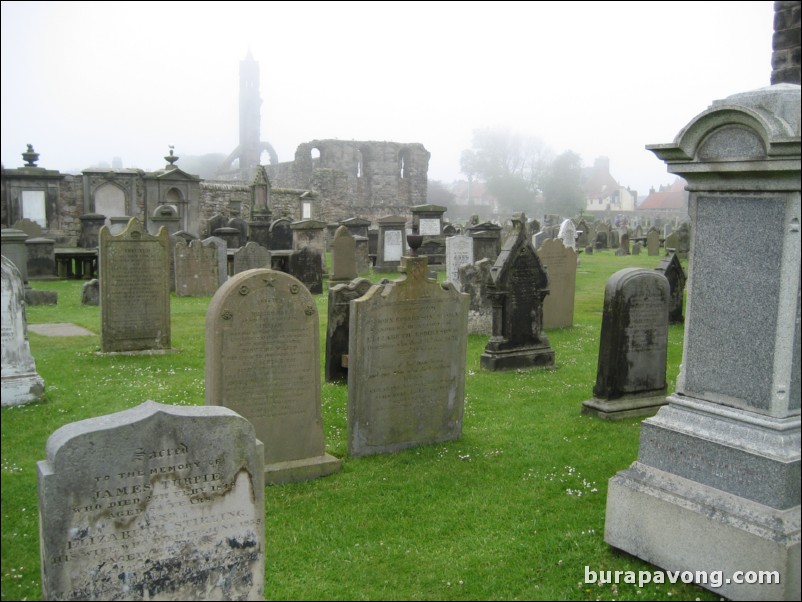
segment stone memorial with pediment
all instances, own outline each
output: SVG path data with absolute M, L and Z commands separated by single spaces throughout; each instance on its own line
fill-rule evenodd
M 491 280 L 487 290 L 493 305 L 493 333 L 480 358 L 481 369 L 493 371 L 523 368 L 552 366 L 556 356 L 543 330 L 543 300 L 549 293 L 549 282 L 547 273 L 539 260 L 524 226 L 525 220 L 520 214 L 513 218 L 512 232 L 505 241 L 490 274 Z
M 7 257 L 2 257 L 2 407 L 20 405 L 42 400 L 45 392 L 44 380 L 37 372 L 34 358 L 31 354 L 27 332 L 24 285 L 18 269 Z
M 70 423 L 56 430 L 47 440 L 46 459 L 38 462 L 39 511 L 42 599 L 51 600 L 264 600 L 265 553 L 263 451 L 250 422 L 227 408 L 170 406 L 148 401 L 139 406 L 113 414 Z
M 393 452 L 412 447 L 457 439 L 462 433 L 466 365 L 468 296 L 459 292 L 449 284 L 442 285 L 428 278 L 428 261 L 426 257 L 402 257 L 403 278 L 391 282 L 372 286 L 365 295 L 351 302 L 348 381 L 348 450 L 351 457 Z
M 666 403 L 666 370 L 668 339 L 668 314 L 670 291 L 667 279 L 657 271 L 641 268 L 625 268 L 612 275 L 606 283 L 598 360 L 596 384 L 593 389 L 593 398 L 583 403 L 582 413 L 610 420 L 653 415 Z
M 210 303 L 206 320 L 206 405 L 225 405 L 253 423 L 258 438 L 264 443 L 265 483 L 277 483 L 306 480 L 328 475 L 341 470 L 341 461 L 325 452 L 321 399 L 320 364 L 320 325 L 315 300 L 301 282 L 289 274 L 269 269 L 254 269 L 234 275 L 216 292 Z
M 377 220 L 379 228 L 375 269 L 378 273 L 387 272 L 397 272 L 406 248 L 405 238 L 406 219 L 402 216 L 386 216 Z
M 655 416 L 642 421 L 637 461 L 609 481 L 604 539 L 608 544 L 668 571 L 716 571 L 728 577 L 744 570 L 777 574 L 770 582 L 728 579 L 714 590 L 716 595 L 737 600 L 800 600 L 800 582 L 800 338 L 800 85 L 777 84 L 717 100 L 681 130 L 672 143 L 646 146 L 668 165 L 668 172 L 687 180 L 691 240 L 682 363 L 674 392 Z
M 171 344 L 170 297 L 169 272 L 169 234 L 162 228 L 156 237 L 147 233 L 136 218 L 131 218 L 125 230 L 118 235 L 112 235 L 107 227 L 101 227 L 99 234 L 99 265 L 101 332 L 101 352 L 145 352 L 170 350 Z

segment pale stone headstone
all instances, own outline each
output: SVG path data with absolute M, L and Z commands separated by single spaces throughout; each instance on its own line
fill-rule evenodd
M 206 320 L 206 404 L 227 406 L 249 420 L 265 447 L 265 482 L 274 483 L 304 480 L 331 474 L 341 469 L 340 461 L 325 452 L 321 403 L 319 321 L 315 300 L 300 281 L 288 274 L 268 269 L 254 269 L 234 275 L 217 291 L 211 301 Z
M 356 242 L 354 237 L 345 225 L 340 225 L 335 233 L 331 246 L 331 272 L 329 278 L 329 287 L 339 284 L 346 284 L 357 277 L 356 248 Z
M 576 227 L 571 219 L 566 219 L 561 224 L 558 234 L 558 238 L 562 241 L 564 246 L 573 250 L 576 251 L 576 238 L 577 236 Z M 535 248 L 538 249 L 537 245 Z
M 494 264 L 490 259 L 486 258 L 471 264 L 463 265 L 459 270 L 459 275 L 462 286 L 462 292 L 469 295 L 470 300 L 468 314 L 468 334 L 492 336 L 493 318 L 493 305 L 488 292 L 491 281 L 490 272 Z
M 683 357 L 675 391 L 654 417 L 643 420 L 637 461 L 609 481 L 604 541 L 668 571 L 715 571 L 727 577 L 715 590 L 716 595 L 736 600 L 800 600 L 800 458 L 800 254 L 800 85 L 778 84 L 720 99 L 690 121 L 671 143 L 646 147 L 667 163 L 669 172 L 688 180 L 691 248 L 689 267 Z M 745 570 L 773 578 L 732 580 L 728 577 Z M 679 255 L 683 245 L 681 237 L 676 247 Z
M 126 229 L 114 237 L 106 226 L 101 227 L 99 235 L 99 265 L 101 329 L 101 351 L 106 352 L 123 352 L 169 350 L 171 342 L 169 267 L 168 263 L 169 243 L 167 229 L 162 229 L 157 236 L 149 235 L 136 218 L 131 218 Z
M 668 338 L 668 312 L 670 292 L 668 280 L 657 271 L 640 268 L 627 268 L 614 273 L 606 283 L 596 381 L 592 399 L 583 402 L 582 412 L 606 419 L 618 419 L 636 416 L 652 416 L 666 403 L 666 369 Z
M 24 287 L 21 275 L 13 262 L 2 256 L 2 373 L 2 406 L 19 405 L 41 400 L 44 394 L 44 379 L 37 373 L 34 359 L 29 346 L 25 308 Z
M 149 401 L 131 409 L 62 426 L 47 439 L 46 460 L 38 462 L 41 579 L 43 600 L 263 600 L 265 560 L 263 453 L 250 422 L 226 408 L 168 406 Z
M 346 284 L 338 284 L 329 289 L 325 369 L 325 376 L 326 382 L 347 382 L 350 323 L 350 302 L 364 295 L 373 284 L 365 278 L 357 278 Z
M 368 237 L 354 236 L 355 244 L 355 254 L 357 274 L 366 274 L 371 271 L 372 263 L 370 252 L 370 240 Z
M 271 264 L 271 252 L 257 243 L 250 241 L 233 253 L 233 274 L 235 275 L 245 271 L 253 269 L 270 268 Z
M 543 302 L 543 328 L 560 328 L 573 326 L 577 265 L 577 255 L 574 249 L 564 246 L 560 239 L 548 239 L 537 251 L 538 258 L 548 274 L 549 292 Z
M 81 291 L 81 305 L 92 305 L 96 306 L 99 305 L 99 299 L 100 291 L 99 282 L 97 278 L 84 282 Z
M 462 290 L 459 270 L 461 266 L 468 264 L 473 264 L 473 246 L 474 242 L 471 237 L 463 235 L 455 235 L 445 239 L 446 255 L 446 280 L 452 283 L 458 291 Z
M 554 365 L 555 353 L 543 331 L 543 298 L 550 293 L 548 276 L 539 259 L 523 226 L 525 220 L 520 214 L 513 218 L 513 231 L 505 241 L 501 251 L 490 273 L 491 281 L 487 290 L 493 304 L 493 333 L 480 358 L 480 367 L 492 371 Z
M 468 296 L 459 292 L 449 284 L 441 285 L 427 278 L 428 266 L 427 257 L 406 257 L 402 259 L 403 278 L 386 284 L 375 285 L 363 296 L 351 302 L 348 384 L 348 452 L 352 456 L 386 453 L 420 445 L 458 439 L 462 431 L 466 364 Z
M 219 286 L 219 267 L 218 250 L 216 246 L 205 245 L 199 240 L 194 240 L 188 245 L 182 240 L 177 240 L 174 250 L 175 271 L 176 283 L 175 288 L 177 296 L 181 297 L 196 296 L 212 296 Z

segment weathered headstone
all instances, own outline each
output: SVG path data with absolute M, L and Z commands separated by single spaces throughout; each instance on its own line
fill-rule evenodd
M 336 230 L 331 246 L 331 272 L 329 278 L 329 285 L 330 287 L 340 284 L 346 284 L 357 277 L 356 248 L 356 242 L 354 237 L 346 226 L 342 225 Z
M 366 274 L 371 271 L 372 263 L 370 252 L 370 242 L 368 237 L 355 236 L 355 255 L 357 274 Z
M 304 284 L 312 294 L 319 294 L 323 292 L 322 283 L 322 262 L 320 252 L 308 247 L 293 251 L 288 258 L 288 272 Z
M 321 264 L 321 270 L 322 274 L 327 274 L 328 270 L 325 258 L 326 249 L 325 228 L 325 222 L 310 219 L 307 219 L 291 223 L 292 237 L 292 250 L 297 251 L 307 248 L 316 253 Z
M 462 433 L 466 363 L 468 296 L 460 293 L 450 284 L 441 285 L 427 278 L 428 266 L 427 257 L 402 257 L 403 278 L 383 285 L 375 285 L 363 296 L 351 302 L 348 384 L 348 450 L 351 457 L 392 452 L 415 446 L 457 439 Z
M 685 288 L 687 278 L 676 253 L 668 253 L 660 262 L 656 270 L 663 274 L 668 280 L 670 287 L 670 298 L 668 320 L 670 324 L 680 324 L 684 322 L 683 311 Z
M 459 270 L 461 266 L 468 264 L 473 264 L 473 238 L 463 235 L 455 235 L 445 239 L 446 259 L 446 280 L 452 283 L 458 291 L 462 290 Z
M 271 264 L 271 253 L 267 249 L 252 241 L 233 252 L 233 275 L 252 269 L 263 268 L 270 268 Z
M 648 256 L 658 256 L 660 247 L 660 234 L 656 228 L 652 227 L 647 233 L 646 240 L 646 244 L 648 251 Z
M 577 265 L 577 255 L 574 249 L 564 246 L 561 239 L 549 239 L 537 250 L 537 255 L 548 275 L 549 293 L 543 301 L 543 328 L 561 328 L 573 326 Z
M 346 284 L 337 284 L 329 289 L 325 368 L 324 373 L 327 382 L 347 382 L 348 366 L 350 322 L 350 301 L 365 295 L 372 285 L 370 281 L 364 278 L 357 278 Z
M 2 406 L 19 405 L 41 400 L 44 394 L 44 381 L 36 370 L 35 362 L 30 350 L 27 332 L 27 325 L 25 309 L 24 288 L 21 275 L 13 262 L 2 255 L 2 367 Z
M 654 270 L 639 268 L 627 268 L 614 273 L 606 283 L 598 360 L 597 377 L 592 399 L 583 402 L 582 413 L 606 419 L 617 419 L 655 414 L 666 402 L 666 364 L 667 360 L 669 285 L 665 277 Z
M 25 242 L 29 237 L 25 232 L 18 230 L 7 228 L 3 228 L 0 232 L 0 236 L 2 255 L 16 267 L 24 284 L 28 284 L 28 274 L 27 270 L 28 260 L 28 250 Z
M 486 222 L 472 225 L 468 228 L 468 233 L 474 240 L 474 261 L 478 261 L 485 258 L 490 259 L 491 262 L 495 262 L 501 250 L 501 226 L 490 222 Z
M 185 230 L 180 230 L 171 234 L 168 234 L 169 248 L 169 258 L 168 260 L 170 273 L 169 274 L 169 281 L 171 292 L 175 292 L 175 246 L 178 240 L 183 240 L 189 245 L 192 240 L 196 240 L 198 238 Z M 152 234 L 155 236 L 159 232 L 157 229 L 156 234 Z
M 316 478 L 337 472 L 341 467 L 340 461 L 325 452 L 321 404 L 319 322 L 315 301 L 302 283 L 288 274 L 268 269 L 254 269 L 234 275 L 217 291 L 211 301 L 206 320 L 206 404 L 227 406 L 249 420 L 254 426 L 258 438 L 264 443 L 265 479 L 266 483 L 278 483 Z
M 771 579 L 725 579 L 715 593 L 734 600 L 800 600 L 800 455 L 800 121 L 800 85 L 779 84 L 717 100 L 680 131 L 673 143 L 646 147 L 667 163 L 669 172 L 687 180 L 691 237 L 683 358 L 675 392 L 667 397 L 668 405 L 642 423 L 638 460 L 609 481 L 604 541 L 668 571 L 714 571 L 729 577 L 747 569 L 753 575 L 772 575 Z
M 486 258 L 471 264 L 462 265 L 459 269 L 460 279 L 462 286 L 462 292 L 468 295 L 470 300 L 468 314 L 468 334 L 491 336 L 493 331 L 493 305 L 488 291 L 491 281 L 490 272 L 493 266 L 493 262 Z
M 493 333 L 480 358 L 480 367 L 492 371 L 554 365 L 555 353 L 543 331 L 543 299 L 549 292 L 548 276 L 539 259 L 523 226 L 524 221 L 521 216 L 514 216 L 513 221 L 513 231 L 505 241 L 500 254 L 491 270 L 491 281 L 488 292 L 493 304 Z
M 219 286 L 219 264 L 217 247 L 204 245 L 200 240 L 193 240 L 188 246 L 184 240 L 177 240 L 174 250 L 175 271 L 176 283 L 175 288 L 177 296 L 183 297 L 194 296 L 212 296 Z
M 131 218 L 127 227 L 120 235 L 112 236 L 108 228 L 102 227 L 99 234 L 99 251 L 101 334 L 101 351 L 106 352 L 126 352 L 164 350 L 170 349 L 171 339 L 169 268 L 168 264 L 169 244 L 167 231 L 162 229 L 157 236 L 149 235 L 136 218 Z
M 291 250 L 293 247 L 293 237 L 290 220 L 286 218 L 280 218 L 272 221 L 270 228 L 270 242 L 271 246 L 270 250 Z
M 99 288 L 99 283 L 98 279 L 94 279 L 87 281 L 82 285 L 81 294 L 81 305 L 90 305 L 99 306 L 99 297 L 100 293 Z
M 28 238 L 25 242 L 27 253 L 27 270 L 29 279 L 55 279 L 57 274 L 55 255 L 55 241 L 51 239 L 39 237 L 37 238 Z
M 253 425 L 227 408 L 169 406 L 149 401 L 131 409 L 62 426 L 47 439 L 46 459 L 38 463 L 41 578 L 43 600 L 263 600 L 265 560 L 263 453 L 261 443 L 255 439 Z

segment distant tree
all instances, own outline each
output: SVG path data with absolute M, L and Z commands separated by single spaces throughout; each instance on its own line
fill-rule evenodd
M 486 128 L 473 131 L 473 149 L 464 151 L 461 157 L 461 169 L 471 183 L 474 178 L 485 180 L 488 191 L 498 199 L 501 210 L 507 213 L 522 211 L 532 212 L 542 175 L 550 155 L 539 138 L 523 136 L 506 128 Z
M 429 180 L 427 187 L 427 203 L 449 207 L 453 206 L 456 197 L 441 181 L 433 180 Z
M 570 149 L 557 156 L 546 171 L 542 180 L 542 188 L 545 205 L 545 212 L 570 217 L 576 216 L 584 209 L 586 201 L 581 181 L 581 157 Z

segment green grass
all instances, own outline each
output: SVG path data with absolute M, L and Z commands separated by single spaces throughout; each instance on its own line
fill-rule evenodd
M 603 541 L 607 480 L 637 458 L 640 419 L 608 422 L 580 415 L 581 403 L 590 397 L 595 382 L 604 286 L 611 273 L 626 267 L 657 267 L 660 257 L 616 257 L 610 252 L 579 256 L 574 327 L 546 331 L 556 355 L 555 368 L 490 373 L 478 368 L 487 337 L 469 336 L 463 436 L 456 442 L 421 447 L 394 454 L 349 459 L 346 453 L 347 386 L 323 383 L 322 398 L 327 451 L 343 459 L 342 473 L 308 482 L 266 488 L 266 599 L 422 599 L 634 600 L 719 599 L 714 594 L 690 585 L 583 585 L 584 570 L 657 570 L 640 560 L 610 549 Z M 31 348 L 47 388 L 44 403 L 2 409 L 2 600 L 40 599 L 36 461 L 43 460 L 48 435 L 64 424 L 133 407 L 148 399 L 170 404 L 201 405 L 204 401 L 204 324 L 209 298 L 171 298 L 173 353 L 160 356 L 97 355 L 100 337 L 51 338 L 30 333 Z M 72 322 L 99 333 L 99 308 L 80 306 L 80 281 L 33 283 L 34 287 L 59 292 L 59 305 L 28 307 L 28 322 Z M 672 326 L 669 333 L 668 380 L 672 391 L 681 358 L 683 327 Z M 324 359 L 327 294 L 315 296 L 321 319 L 321 364 Z M 373 281 L 398 275 L 374 274 Z

